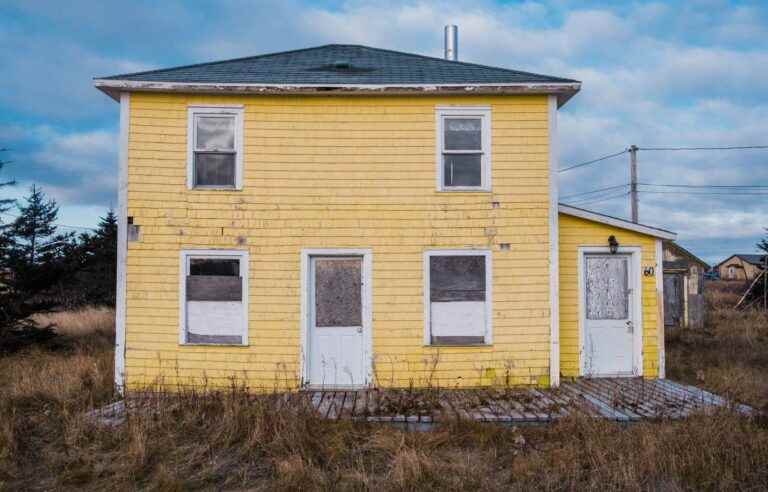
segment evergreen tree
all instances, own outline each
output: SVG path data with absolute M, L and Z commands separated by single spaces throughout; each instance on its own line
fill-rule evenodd
M 762 251 L 766 254 L 768 254 L 768 228 L 765 229 L 766 232 L 766 236 L 759 241 L 756 245 L 758 249 Z
M 58 304 L 52 290 L 69 271 L 65 253 L 75 246 L 74 234 L 57 234 L 55 223 L 59 211 L 55 201 L 47 198 L 39 187 L 33 186 L 22 204 L 17 204 L 19 216 L 4 228 L 4 251 L 1 258 L 0 269 L 5 272 L 3 305 L 4 315 L 4 333 L 0 333 L 0 352 L 14 350 L 26 344 L 51 338 L 53 334 L 51 326 L 39 328 L 30 319 L 30 315 L 49 310 Z
M 6 198 L 0 198 L 0 214 L 7 212 L 15 202 L 15 200 Z M 1 158 L 2 154 L 8 150 L 4 148 L 0 148 L 0 173 L 3 169 L 9 162 Z M 10 186 L 16 185 L 14 180 L 9 181 L 0 181 L 0 189 Z M 3 222 L 2 216 L 0 219 L 0 226 L 2 226 Z
M 47 199 L 41 189 L 33 185 L 30 191 L 30 195 L 25 198 L 26 205 L 18 205 L 19 215 L 9 226 L 9 234 L 16 240 L 11 253 L 14 257 L 14 261 L 25 263 L 28 267 L 40 265 L 48 262 L 63 250 L 65 244 L 73 238 L 73 234 L 56 234 L 57 230 L 55 223 L 59 209 L 54 199 Z
M 115 301 L 117 244 L 117 218 L 113 211 L 109 210 L 105 217 L 101 218 L 96 230 L 93 234 L 82 234 L 78 243 L 72 252 L 66 255 L 81 263 L 77 266 L 73 265 L 74 275 L 69 277 L 74 283 L 64 290 L 70 294 L 70 305 L 76 305 L 87 304 L 114 305 Z M 74 297 L 76 292 L 80 298 Z

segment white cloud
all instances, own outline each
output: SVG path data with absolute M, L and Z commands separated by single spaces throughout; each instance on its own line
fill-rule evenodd
M 117 147 L 117 136 L 113 131 L 99 130 L 69 133 L 59 133 L 46 127 L 36 129 L 37 137 L 42 142 L 42 149 L 33 155 L 33 159 L 41 165 L 72 173 L 105 174 L 114 174 L 104 172 L 115 168 Z
M 32 183 L 41 186 L 63 206 L 98 204 L 102 209 L 112 200 L 116 190 L 117 140 L 115 132 L 101 129 L 68 132 L 45 126 L 14 126 L 10 131 L 21 136 L 20 140 L 23 145 L 31 146 L 36 151 L 22 152 L 14 150 L 8 158 L 15 163 L 8 168 L 4 178 L 18 177 L 18 186 L 3 192 L 12 194 L 17 197 L 25 195 Z M 0 135 L 4 134 L 4 129 L 0 127 Z

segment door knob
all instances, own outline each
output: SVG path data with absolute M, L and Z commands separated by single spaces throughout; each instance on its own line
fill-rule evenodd
M 358 326 L 360 327 L 357 327 L 357 333 L 362 333 L 363 329 L 362 326 Z
M 626 322 L 627 329 L 628 333 L 633 333 L 634 329 L 633 323 L 631 320 Z

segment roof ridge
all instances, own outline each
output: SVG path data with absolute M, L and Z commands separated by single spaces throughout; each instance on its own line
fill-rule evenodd
M 507 68 L 457 60 L 453 60 L 415 53 L 406 52 L 357 44 L 331 44 L 325 46 L 354 46 L 376 51 L 391 53 L 430 60 L 459 64 L 469 66 L 502 71 L 518 74 L 530 75 L 540 77 L 544 77 L 565 82 L 569 82 L 580 83 L 580 81 L 559 77 Z
M 183 69 L 217 65 L 235 62 L 260 59 L 289 54 L 298 53 L 332 47 L 354 47 L 376 52 L 380 52 L 423 59 L 433 61 L 437 61 L 460 65 L 504 72 L 519 75 L 525 75 L 548 78 L 554 81 L 580 83 L 577 80 L 524 71 L 469 62 L 448 60 L 442 58 L 420 54 L 375 47 L 358 44 L 328 43 L 328 44 L 270 53 L 205 62 L 149 70 L 94 78 L 96 80 L 102 80 L 109 79 L 118 80 L 125 77 L 131 77 Z

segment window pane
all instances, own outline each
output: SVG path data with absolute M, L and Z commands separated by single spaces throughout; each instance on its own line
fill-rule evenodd
M 235 120 L 234 116 L 196 116 L 196 150 L 234 150 L 234 138 Z
M 235 154 L 201 153 L 195 153 L 195 186 L 235 186 Z
M 628 258 L 619 256 L 588 256 L 586 260 L 586 318 L 592 320 L 622 320 L 628 318 L 629 310 L 628 267 Z
M 485 277 L 485 256 L 465 256 L 430 256 L 430 302 L 481 301 L 485 300 L 486 281 Z
M 482 158 L 482 154 L 444 154 L 444 186 L 466 186 L 477 187 L 482 185 L 482 166 L 481 162 Z
M 481 119 L 477 118 L 446 118 L 444 121 L 444 140 L 445 150 L 481 150 Z
M 340 259 L 316 258 L 315 263 L 315 327 L 339 327 L 362 326 L 362 310 L 361 281 L 362 259 Z
M 239 273 L 240 259 L 198 258 L 190 258 L 190 276 L 230 276 L 239 277 Z

